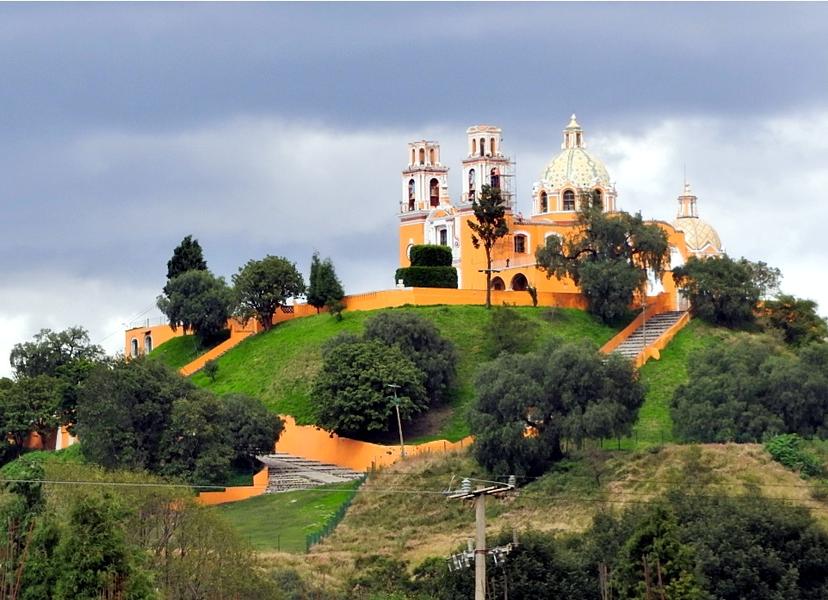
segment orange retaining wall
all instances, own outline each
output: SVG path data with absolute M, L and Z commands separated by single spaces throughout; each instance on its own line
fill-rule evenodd
M 313 426 L 297 426 L 292 416 L 282 416 L 285 423 L 285 427 L 276 446 L 276 451 L 286 453 L 321 462 L 349 468 L 358 471 L 367 471 L 372 468 L 391 464 L 400 458 L 400 447 L 377 444 L 340 437 Z M 412 455 L 452 451 L 468 447 L 473 440 L 470 436 L 458 442 L 449 442 L 445 440 L 434 441 L 416 445 L 406 445 L 406 455 Z
M 637 329 L 641 326 L 645 318 L 649 319 L 658 314 L 671 310 L 670 305 L 670 296 L 667 294 L 660 294 L 647 304 L 646 308 L 637 315 L 630 323 L 603 346 L 599 349 L 603 353 L 609 354 L 619 346 Z
M 198 502 L 203 505 L 213 505 L 244 500 L 264 494 L 267 488 L 268 482 L 268 469 L 266 466 L 254 475 L 253 480 L 253 485 L 249 486 L 226 487 L 223 491 L 200 492 L 197 498 Z
M 346 296 L 343 300 L 346 310 L 370 310 L 409 305 L 480 305 L 485 303 L 486 290 L 439 288 L 397 288 L 388 290 Z M 552 306 L 585 309 L 588 301 L 579 292 L 538 292 L 538 304 L 542 306 Z M 528 292 L 492 290 L 492 305 L 506 304 L 524 306 L 532 306 L 532 300 Z
M 690 317 L 689 313 L 685 313 L 682 317 L 667 330 L 655 341 L 636 357 L 635 365 L 637 369 L 642 366 L 651 358 L 658 360 L 660 359 L 660 350 L 664 349 L 678 332 L 686 326 L 690 322 Z

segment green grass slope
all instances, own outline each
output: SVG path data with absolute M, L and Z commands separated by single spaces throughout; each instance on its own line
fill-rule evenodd
M 196 358 L 208 350 L 201 347 L 197 337 L 193 335 L 185 335 L 178 337 L 172 338 L 152 351 L 149 355 L 150 358 L 160 361 L 171 368 L 177 370 L 196 359 Z
M 249 541 L 253 548 L 261 552 L 273 552 L 277 551 L 297 553 L 306 552 L 306 535 L 319 531 L 353 493 L 358 483 L 331 485 L 314 489 L 258 496 L 244 501 L 218 506 L 213 509 L 217 511 L 232 524 L 242 537 Z
M 341 332 L 360 333 L 363 329 L 365 320 L 378 311 L 346 312 L 341 323 L 326 314 L 308 317 L 282 323 L 270 331 L 250 338 L 218 359 L 219 368 L 215 382 L 211 382 L 203 373 L 193 375 L 193 381 L 218 393 L 245 393 L 261 399 L 271 411 L 294 416 L 299 424 L 313 424 L 314 412 L 310 399 L 311 382 L 321 366 L 321 348 L 326 341 Z M 431 411 L 422 422 L 415 424 L 412 432 L 412 441 L 442 438 L 457 440 L 469 433 L 466 416 L 468 407 L 474 396 L 473 379 L 478 365 L 487 360 L 484 348 L 484 327 L 490 317 L 483 306 L 429 306 L 388 309 L 414 312 L 432 321 L 442 333 L 456 345 L 459 355 L 457 392 L 447 408 Z M 539 324 L 539 339 L 555 335 L 568 339 L 587 338 L 600 345 L 609 340 L 618 330 L 601 323 L 590 315 L 580 310 L 518 307 L 519 312 Z
M 660 354 L 660 360 L 649 360 L 640 370 L 640 378 L 647 388 L 645 402 L 639 412 L 638 420 L 631 438 L 622 441 L 622 447 L 635 449 L 648 447 L 674 441 L 670 411 L 670 402 L 676 388 L 688 380 L 688 367 L 690 356 L 694 351 L 711 346 L 728 335 L 728 330 L 711 326 L 699 320 L 693 320 L 685 328 L 680 331 Z

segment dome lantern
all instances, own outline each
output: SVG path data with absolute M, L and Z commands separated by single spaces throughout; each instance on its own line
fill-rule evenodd
M 583 131 L 576 118 L 576 114 L 572 113 L 568 126 L 563 131 L 563 142 L 560 149 L 565 149 L 586 148 L 583 139 Z

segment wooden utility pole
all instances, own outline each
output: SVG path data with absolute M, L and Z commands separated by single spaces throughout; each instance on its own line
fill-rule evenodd
M 397 389 L 401 387 L 400 385 L 391 383 L 393 384 L 384 384 L 388 387 L 393 389 L 394 397 L 394 404 L 396 411 L 400 441 L 401 453 L 401 458 L 405 458 L 405 448 L 404 444 L 400 413 L 399 404 L 399 400 L 397 396 Z
M 449 494 L 450 499 L 474 500 L 476 531 L 476 540 L 474 553 L 475 563 L 475 600 L 486 600 L 486 558 L 489 551 L 486 547 L 485 500 L 486 495 L 500 495 L 515 490 L 515 478 L 510 476 L 508 484 L 502 484 L 471 490 L 471 481 L 467 478 L 463 480 L 460 491 Z M 495 548 L 494 551 L 500 551 L 500 548 Z

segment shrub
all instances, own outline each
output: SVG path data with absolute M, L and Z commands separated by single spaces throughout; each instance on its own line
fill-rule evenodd
M 452 252 L 450 247 L 444 245 L 428 244 L 412 246 L 410 254 L 411 266 L 430 267 L 448 267 L 452 265 Z
M 819 458 L 805 450 L 802 446 L 802 440 L 797 434 L 783 434 L 772 438 L 765 443 L 765 448 L 776 461 L 791 469 L 799 471 L 803 477 L 813 477 L 821 475 L 824 471 L 823 466 Z
M 505 307 L 495 307 L 491 314 L 490 320 L 484 329 L 486 340 L 485 344 L 487 353 L 491 358 L 495 358 L 502 352 L 523 354 L 533 350 L 536 342 L 538 331 L 538 324 L 524 316 L 512 308 Z
M 457 272 L 455 268 L 449 266 L 435 267 L 413 266 L 411 267 L 397 269 L 395 276 L 395 282 L 402 280 L 405 287 L 458 288 Z

